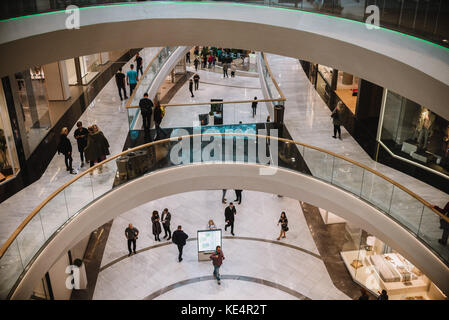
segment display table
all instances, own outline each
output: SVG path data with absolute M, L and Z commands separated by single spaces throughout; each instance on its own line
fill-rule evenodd
M 371 255 L 365 250 L 354 250 L 340 253 L 345 265 L 354 281 L 378 297 L 378 292 L 383 289 L 387 290 L 389 296 L 397 296 L 398 299 L 404 299 L 411 296 L 422 296 L 427 300 L 426 292 L 430 282 L 422 276 L 418 276 L 414 279 L 406 282 L 398 281 L 384 281 L 379 273 L 379 269 L 371 261 L 373 257 L 383 258 L 386 256 L 390 256 L 392 260 L 398 267 L 402 267 L 403 263 L 398 262 L 392 254 L 382 255 Z M 361 261 L 363 265 L 356 269 L 351 265 L 354 260 Z M 395 279 L 400 278 L 400 275 Z

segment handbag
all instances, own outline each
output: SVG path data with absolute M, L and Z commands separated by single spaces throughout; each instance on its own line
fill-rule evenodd
M 285 231 L 289 231 L 288 225 L 286 228 L 285 226 Z

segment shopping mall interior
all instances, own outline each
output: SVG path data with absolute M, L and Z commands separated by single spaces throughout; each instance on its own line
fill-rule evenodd
M 350 0 L 168 1 L 85 1 L 19 0 L 0 3 L 0 300 L 361 300 L 435 300 L 448 300 L 449 282 L 449 2 L 437 0 Z M 381 20 L 371 24 L 371 17 L 377 13 Z

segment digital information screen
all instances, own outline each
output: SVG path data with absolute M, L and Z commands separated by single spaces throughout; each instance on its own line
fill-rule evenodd
M 215 250 L 217 246 L 221 246 L 222 244 L 222 230 L 220 229 L 214 229 L 210 230 L 198 230 L 197 232 L 198 246 L 198 251 L 199 253 L 204 252 L 211 252 Z

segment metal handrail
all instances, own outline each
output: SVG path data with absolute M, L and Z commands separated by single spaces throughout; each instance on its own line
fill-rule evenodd
M 192 138 L 196 137 L 221 135 L 254 137 L 258 138 L 273 139 L 283 142 L 290 143 L 316 150 L 346 161 L 366 170 L 389 182 L 404 191 L 427 207 L 437 215 L 449 223 L 449 218 L 439 212 L 428 202 L 404 186 L 391 179 L 379 172 L 363 164 L 333 152 L 314 146 L 288 139 L 256 134 L 234 133 L 203 133 L 169 138 L 152 142 L 132 148 L 117 154 L 97 164 L 80 174 L 70 180 L 56 190 L 49 196 L 30 213 L 2 246 L 0 250 L 0 259 L 1 259 L 9 247 L 34 216 L 48 203 L 62 191 L 75 182 L 87 174 L 91 173 L 97 168 L 119 157 L 138 150 L 165 143 L 179 141 L 185 138 Z

